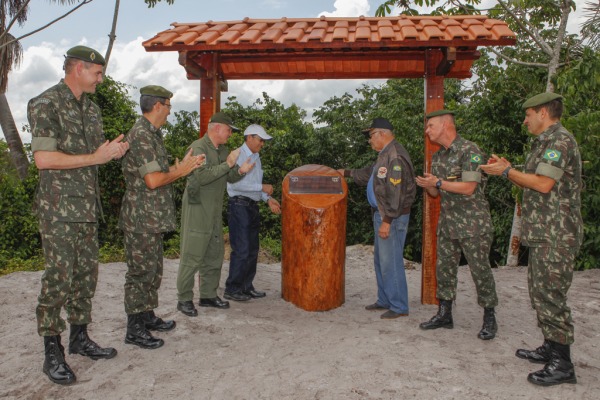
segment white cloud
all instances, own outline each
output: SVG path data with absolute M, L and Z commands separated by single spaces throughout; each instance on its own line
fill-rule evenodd
M 334 17 L 348 17 L 367 16 L 369 12 L 370 6 L 368 0 L 336 0 L 334 4 L 335 11 L 331 12 L 324 11 L 319 14 L 319 16 Z

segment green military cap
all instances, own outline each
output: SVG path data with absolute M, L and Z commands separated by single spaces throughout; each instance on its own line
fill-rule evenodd
M 140 90 L 141 95 L 145 95 L 163 98 L 168 99 L 172 98 L 173 94 L 173 93 L 164 88 L 164 87 L 156 85 L 147 85 L 149 86 L 142 87 Z
M 455 113 L 455 111 L 442 109 L 440 110 L 438 110 L 428 113 L 426 116 L 427 119 L 443 115 L 454 115 Z
M 222 112 L 216 112 L 211 118 L 209 122 L 210 123 L 219 123 L 227 125 L 233 130 L 239 131 L 240 130 L 238 127 L 234 126 L 231 118 L 224 113 Z
M 100 53 L 93 49 L 86 46 L 79 45 L 72 48 L 67 51 L 66 57 L 74 58 L 82 60 L 88 62 L 104 66 L 105 64 L 105 59 Z
M 547 93 L 541 93 L 534 96 L 530 98 L 524 103 L 523 102 L 522 108 L 525 109 L 536 107 L 550 102 L 557 99 L 563 99 L 563 96 L 555 93 L 545 92 Z

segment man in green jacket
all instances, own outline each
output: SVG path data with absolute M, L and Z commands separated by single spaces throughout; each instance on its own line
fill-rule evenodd
M 200 298 L 199 305 L 204 307 L 229 308 L 229 303 L 220 299 L 216 292 L 219 285 L 224 252 L 222 217 L 223 199 L 227 182 L 233 183 L 242 179 L 255 165 L 248 160 L 238 167 L 237 162 L 240 152 L 239 148 L 230 153 L 225 145 L 233 130 L 239 130 L 228 116 L 220 111 L 211 116 L 206 134 L 191 144 L 192 155 L 206 154 L 206 163 L 187 177 L 187 184 L 183 198 L 181 234 L 181 257 L 177 280 L 178 300 L 177 309 L 187 316 L 197 316 L 198 313 L 193 303 L 194 276 L 198 271 L 200 282 Z

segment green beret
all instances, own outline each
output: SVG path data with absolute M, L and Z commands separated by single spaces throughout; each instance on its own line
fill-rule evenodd
M 534 96 L 530 98 L 524 103 L 523 102 L 522 108 L 525 109 L 536 107 L 550 102 L 557 99 L 563 99 L 563 96 L 555 93 L 545 92 L 547 93 L 542 93 Z
M 74 58 L 82 60 L 88 62 L 104 66 L 105 64 L 105 59 L 100 53 L 93 49 L 85 46 L 76 46 L 72 48 L 67 51 L 66 57 Z
M 426 116 L 427 119 L 443 115 L 454 115 L 455 113 L 455 111 L 454 111 L 442 109 L 440 110 L 438 110 L 431 112 L 428 114 Z
M 173 94 L 173 93 L 162 87 L 157 85 L 147 85 L 149 86 L 142 87 L 140 90 L 141 95 L 145 95 L 163 98 L 168 99 L 172 98 Z

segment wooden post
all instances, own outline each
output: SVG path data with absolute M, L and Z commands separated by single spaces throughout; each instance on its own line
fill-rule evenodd
M 345 259 L 347 196 L 347 185 L 344 178 L 339 175 L 336 170 L 320 165 L 305 165 L 292 171 L 285 177 L 282 186 L 282 297 L 300 308 L 309 311 L 324 311 L 340 307 L 345 302 Z M 290 176 L 328 176 L 339 177 L 343 194 L 290 194 Z
M 421 297 L 422 304 L 437 304 L 436 291 L 437 287 L 436 268 L 437 235 L 436 234 L 437 224 L 440 212 L 440 202 L 439 198 L 434 198 L 428 195 L 423 191 L 424 204 L 423 211 L 422 268 Z M 440 109 L 444 109 L 444 77 L 435 75 L 438 66 L 443 59 L 443 55 L 440 49 L 426 49 L 426 59 L 425 90 L 425 114 Z M 440 146 L 430 141 L 425 134 L 425 159 L 424 172 L 431 172 L 431 163 L 432 155 L 438 150 Z
M 202 56 L 203 61 L 202 65 L 206 68 L 206 76 L 200 79 L 200 129 L 199 136 L 201 137 L 206 133 L 208 124 L 210 119 L 214 113 L 220 111 L 220 87 L 218 74 L 219 56 L 216 52 L 213 54 L 206 54 Z

